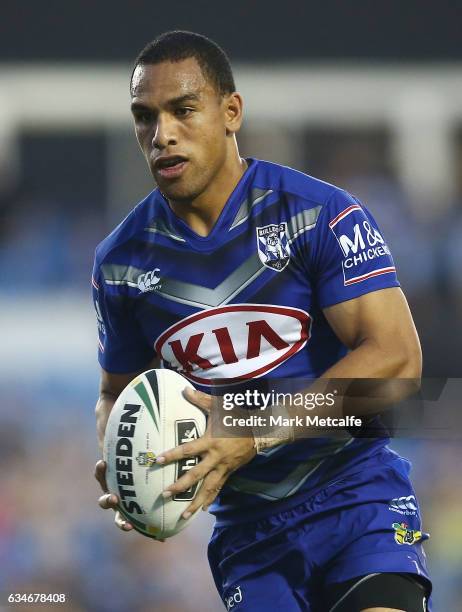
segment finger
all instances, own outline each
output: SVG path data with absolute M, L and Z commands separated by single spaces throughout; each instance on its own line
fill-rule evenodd
M 156 463 L 161 464 L 166 464 L 186 458 L 197 456 L 205 452 L 209 447 L 212 441 L 208 438 L 201 437 L 196 440 L 182 444 L 172 449 L 166 451 L 162 451 L 156 458 Z
M 115 517 L 115 523 L 117 527 L 123 531 L 132 531 L 134 528 L 132 524 L 127 521 L 119 511 L 117 511 Z M 153 538 L 162 543 L 166 542 L 165 541 L 165 539 L 155 538 Z
M 205 511 L 212 502 L 213 502 L 221 490 L 226 480 L 227 476 L 222 470 L 211 470 L 205 479 L 199 492 L 194 500 L 186 509 L 182 515 L 184 519 L 188 519 L 193 514 L 202 506 Z
M 94 475 L 101 487 L 104 492 L 108 492 L 105 474 L 106 474 L 106 464 L 103 460 L 99 460 L 95 466 L 95 470 Z
M 127 521 L 119 511 L 117 511 L 115 515 L 115 523 L 117 527 L 123 531 L 129 531 L 133 530 L 133 526 Z
M 187 386 L 183 391 L 183 395 L 187 400 L 203 410 L 205 413 L 209 414 L 211 410 L 213 402 L 212 396 L 197 390 L 193 389 Z
M 117 508 L 119 501 L 117 496 L 113 494 L 108 493 L 104 495 L 103 495 L 98 499 L 98 503 L 101 508 L 106 510 L 107 509 L 117 509 Z
M 187 491 L 189 489 L 195 484 L 204 478 L 214 467 L 214 463 L 209 460 L 204 460 L 198 464 L 198 465 L 191 469 L 174 483 L 165 489 L 162 494 L 164 498 L 169 498 L 181 492 Z

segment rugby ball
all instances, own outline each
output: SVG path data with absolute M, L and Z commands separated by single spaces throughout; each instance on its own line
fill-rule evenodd
M 160 539 L 171 537 L 186 527 L 196 514 L 185 520 L 181 516 L 201 488 L 201 481 L 188 490 L 167 499 L 162 498 L 162 492 L 170 485 L 199 462 L 200 457 L 191 457 L 167 465 L 155 464 L 156 456 L 161 452 L 202 436 L 206 428 L 206 416 L 201 410 L 186 400 L 182 393 L 185 387 L 193 388 L 187 379 L 172 370 L 164 369 L 153 369 L 143 373 L 130 382 L 117 399 L 110 414 L 105 433 L 103 456 L 107 464 L 106 479 L 109 491 L 119 497 L 119 510 L 138 532 L 149 537 Z

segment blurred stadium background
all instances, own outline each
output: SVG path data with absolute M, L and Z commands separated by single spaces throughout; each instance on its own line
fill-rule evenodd
M 49 0 L 47 4 L 32 2 L 2 4 L 0 27 L 0 328 L 1 332 L 0 407 L 0 610 L 8 610 L 4 597 L 11 592 L 67 593 L 68 602 L 60 610 L 99 612 L 172 612 L 215 611 L 221 609 L 206 563 L 206 544 L 212 521 L 205 515 L 176 540 L 160 545 L 133 534 L 120 534 L 96 504 L 98 490 L 91 473 L 97 456 L 93 412 L 97 390 L 96 333 L 89 282 L 94 246 L 153 186 L 136 145 L 129 115 L 128 78 L 132 60 L 145 43 L 166 29 L 191 29 L 211 36 L 228 51 L 246 106 L 246 124 L 239 138 L 241 153 L 284 163 L 351 190 L 372 210 L 390 245 L 423 342 L 426 377 L 461 377 L 462 365 L 462 50 L 459 33 L 462 11 L 460 4 L 415 1 L 378 3 L 308 2 L 235 2 L 225 7 L 213 2 L 101 2 Z M 392 445 L 414 462 L 413 479 L 423 506 L 424 528 L 433 534 L 426 548 L 435 585 L 435 611 L 461 611 L 462 550 L 460 465 L 462 454 L 460 431 L 452 440 L 397 440 Z

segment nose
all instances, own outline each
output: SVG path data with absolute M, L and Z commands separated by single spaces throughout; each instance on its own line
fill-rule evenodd
M 161 150 L 169 146 L 176 145 L 177 143 L 177 138 L 175 133 L 174 122 L 170 121 L 167 117 L 159 115 L 156 125 L 155 131 L 153 137 L 152 144 L 153 148 Z

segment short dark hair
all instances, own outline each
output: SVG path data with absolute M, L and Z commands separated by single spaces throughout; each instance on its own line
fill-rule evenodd
M 144 65 L 157 64 L 165 61 L 178 62 L 190 58 L 195 58 L 199 65 L 205 78 L 209 80 L 219 94 L 224 95 L 234 92 L 236 88 L 230 62 L 226 54 L 220 46 L 205 36 L 189 31 L 176 30 L 163 33 L 145 46 L 136 58 L 130 81 L 130 91 L 132 87 L 132 79 L 137 66 Z

